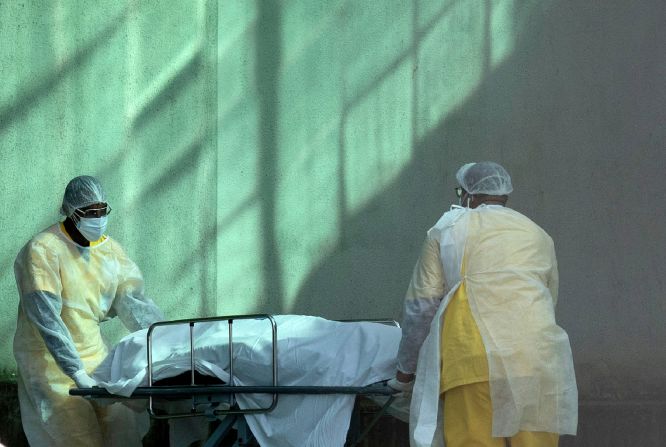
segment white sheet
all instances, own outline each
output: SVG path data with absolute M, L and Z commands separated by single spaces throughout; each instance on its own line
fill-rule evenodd
M 400 328 L 374 323 L 339 323 L 316 317 L 285 315 L 275 317 L 278 328 L 278 385 L 363 386 L 392 377 L 396 369 L 395 359 L 401 335 Z M 285 447 L 292 446 L 335 447 L 344 445 L 355 396 L 333 395 L 280 395 L 276 409 L 269 413 L 245 416 L 249 426 L 262 447 Z M 270 385 L 272 380 L 271 361 L 271 328 L 267 320 L 234 320 L 234 385 Z M 133 333 L 121 340 L 92 376 L 111 393 L 127 396 L 138 386 L 147 386 L 146 330 Z M 161 326 L 153 332 L 153 350 L 154 380 L 174 376 L 190 369 L 189 346 L 189 326 Z M 195 367 L 201 373 L 213 375 L 228 383 L 228 331 L 226 322 L 195 324 Z M 254 408 L 268 405 L 271 397 L 263 395 L 237 395 L 240 408 Z

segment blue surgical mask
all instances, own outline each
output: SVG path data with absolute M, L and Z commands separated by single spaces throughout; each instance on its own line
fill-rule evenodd
M 108 217 L 106 215 L 102 217 L 94 218 L 85 218 L 81 217 L 76 224 L 77 229 L 88 241 L 93 242 L 99 240 L 102 236 L 106 230 L 107 226 Z

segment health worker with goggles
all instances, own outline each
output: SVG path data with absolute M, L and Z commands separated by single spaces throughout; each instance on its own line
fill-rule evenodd
M 401 343 L 397 357 L 398 371 L 388 384 L 402 394 L 411 394 L 410 431 L 412 447 L 441 446 L 462 447 L 471 445 L 489 447 L 556 447 L 560 434 L 575 434 L 577 427 L 577 389 L 569 340 L 565 331 L 555 321 L 555 310 L 558 294 L 558 271 L 553 241 L 545 231 L 524 215 L 505 206 L 513 187 L 508 172 L 495 162 L 466 163 L 457 172 L 459 206 L 453 205 L 428 232 L 404 301 Z
M 105 234 L 110 208 L 100 182 L 92 176 L 80 176 L 71 180 L 65 188 L 61 211 L 65 219 L 34 236 L 20 251 L 15 261 L 14 268 L 20 298 L 16 331 L 13 346 L 18 369 L 18 391 L 23 429 L 31 446 L 117 446 L 128 447 L 141 445 L 141 440 L 149 428 L 146 413 L 139 414 L 119 403 L 103 406 L 80 397 L 69 396 L 68 390 L 74 386 L 85 388 L 97 385 L 91 374 L 109 352 L 100 332 L 100 322 L 117 316 L 130 332 L 142 329 L 165 318 L 153 301 L 144 295 L 144 282 L 140 269 L 126 254 L 120 244 Z

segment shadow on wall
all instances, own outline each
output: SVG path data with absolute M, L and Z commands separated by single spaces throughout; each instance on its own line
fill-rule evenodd
M 516 53 L 492 72 L 489 67 L 491 41 L 485 38 L 483 60 L 484 73 L 480 84 L 468 99 L 419 140 L 414 137 L 412 161 L 402 171 L 400 176 L 357 214 L 348 216 L 344 224 L 344 238 L 339 244 L 336 251 L 315 270 L 301 288 L 296 308 L 318 309 L 326 317 L 341 318 L 346 309 L 340 302 L 373 301 L 377 314 L 362 317 L 386 317 L 386 309 L 396 309 L 395 302 L 401 302 L 408 285 L 412 269 L 427 231 L 456 199 L 453 189 L 457 185 L 454 176 L 458 167 L 466 161 L 497 160 L 511 168 L 509 151 L 525 152 L 533 148 L 525 148 L 525 135 L 513 133 L 521 121 L 534 119 L 527 110 L 520 110 L 517 118 L 510 119 L 512 103 L 506 101 L 506 96 L 524 97 L 525 93 L 517 77 L 539 63 L 524 55 L 535 43 L 534 34 L 541 32 L 539 23 L 535 23 L 518 39 Z M 377 86 L 379 80 L 367 89 L 371 90 Z
M 66 77 L 91 60 L 96 53 L 110 38 L 116 34 L 123 25 L 129 11 L 125 9 L 113 20 L 109 21 L 108 25 L 95 34 L 94 38 L 88 44 L 81 48 L 70 57 L 56 70 L 51 71 L 45 76 L 36 80 L 24 91 L 20 93 L 15 101 L 0 109 L 0 133 L 14 122 L 22 118 L 46 96 Z
M 664 263 L 652 263 L 648 272 L 624 268 L 623 263 L 639 265 L 654 258 L 666 242 L 663 229 L 655 233 L 654 219 L 664 222 L 664 210 L 655 210 L 640 193 L 648 190 L 664 199 L 666 189 L 659 171 L 666 163 L 663 147 L 666 88 L 662 78 L 666 67 L 663 33 L 659 23 L 664 5 L 657 1 L 626 4 L 622 2 L 557 2 L 532 18 L 517 40 L 514 51 L 502 64 L 486 74 L 472 96 L 414 145 L 414 157 L 399 177 L 358 213 L 345 219 L 344 238 L 333 253 L 312 272 L 300 290 L 294 308 L 307 309 L 329 318 L 345 318 L 358 307 L 374 310 L 363 318 L 399 316 L 385 313 L 399 309 L 425 233 L 454 200 L 455 172 L 462 162 L 489 159 L 504 163 L 512 174 L 516 190 L 509 204 L 533 219 L 553 235 L 558 251 L 561 279 L 558 319 L 569 333 L 577 363 L 596 362 L 588 354 L 595 351 L 608 360 L 610 376 L 632 379 L 632 390 L 641 389 L 643 396 L 661 388 L 658 372 L 666 368 L 665 356 L 653 356 L 655 347 L 666 340 L 663 324 L 666 308 L 659 307 L 659 278 L 666 274 Z M 642 284 L 644 292 L 635 309 L 616 310 L 611 304 L 632 295 L 631 284 Z M 621 210 L 591 199 L 574 207 L 571 200 L 582 192 L 591 197 L 614 197 L 623 203 Z M 585 378 L 580 395 L 593 398 L 598 394 Z M 598 379 L 595 371 L 579 367 L 578 374 Z M 626 395 L 621 389 L 603 390 L 604 395 Z M 617 240 L 630 237 L 629 253 Z M 623 388 L 626 381 L 605 380 L 614 387 Z M 658 241 L 648 242 L 639 234 L 652 234 Z M 650 357 L 650 369 L 637 366 Z M 596 270 L 600 278 L 589 276 Z M 594 325 L 607 325 L 599 331 Z
M 280 119 L 279 113 L 277 88 L 281 56 L 281 5 L 276 2 L 260 2 L 256 29 L 256 85 L 260 100 L 260 113 L 257 132 L 260 136 L 259 145 L 259 166 L 273 167 L 277 165 L 278 153 L 278 123 Z M 261 212 L 259 216 L 263 249 L 262 268 L 264 275 L 262 296 L 271 298 L 273 302 L 280 303 L 284 301 L 284 296 L 275 222 L 276 218 L 277 180 L 275 169 L 266 169 L 260 172 L 257 180 Z

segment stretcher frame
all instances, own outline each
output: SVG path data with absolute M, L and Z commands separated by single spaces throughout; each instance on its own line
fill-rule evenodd
M 151 418 L 159 420 L 203 416 L 211 420 L 219 419 L 223 421 L 205 443 L 205 447 L 214 446 L 233 428 L 237 428 L 239 435 L 246 436 L 251 433 L 242 416 L 246 414 L 266 413 L 272 411 L 278 403 L 278 396 L 282 394 L 308 394 L 329 395 L 338 394 L 370 396 L 386 396 L 387 400 L 357 439 L 350 444 L 345 444 L 351 447 L 357 446 L 386 412 L 395 399 L 395 391 L 386 385 L 386 381 L 360 387 L 332 386 L 282 386 L 278 385 L 277 350 L 277 325 L 273 317 L 267 314 L 249 314 L 165 321 L 152 324 L 147 331 L 147 364 L 148 386 L 138 387 L 127 397 L 113 394 L 100 387 L 70 389 L 69 395 L 89 398 L 116 399 L 148 399 L 148 412 Z M 233 324 L 235 320 L 247 320 L 250 319 L 267 319 L 271 325 L 272 347 L 272 384 L 263 386 L 237 386 L 233 385 Z M 156 328 L 170 325 L 189 325 L 190 361 L 190 385 L 155 385 L 153 378 L 153 334 Z M 194 325 L 202 323 L 211 323 L 226 320 L 228 325 L 229 377 L 229 384 L 211 385 L 196 385 L 195 376 Z M 190 412 L 158 413 L 154 406 L 154 399 L 177 400 L 191 398 Z M 272 396 L 271 403 L 265 407 L 242 409 L 238 407 L 235 394 L 268 394 Z M 396 321 L 388 319 L 379 319 L 369 320 L 356 319 L 339 321 L 344 322 L 372 322 L 400 326 Z M 207 408 L 201 412 L 197 409 L 205 404 Z M 224 406 L 220 407 L 225 397 L 228 401 Z

